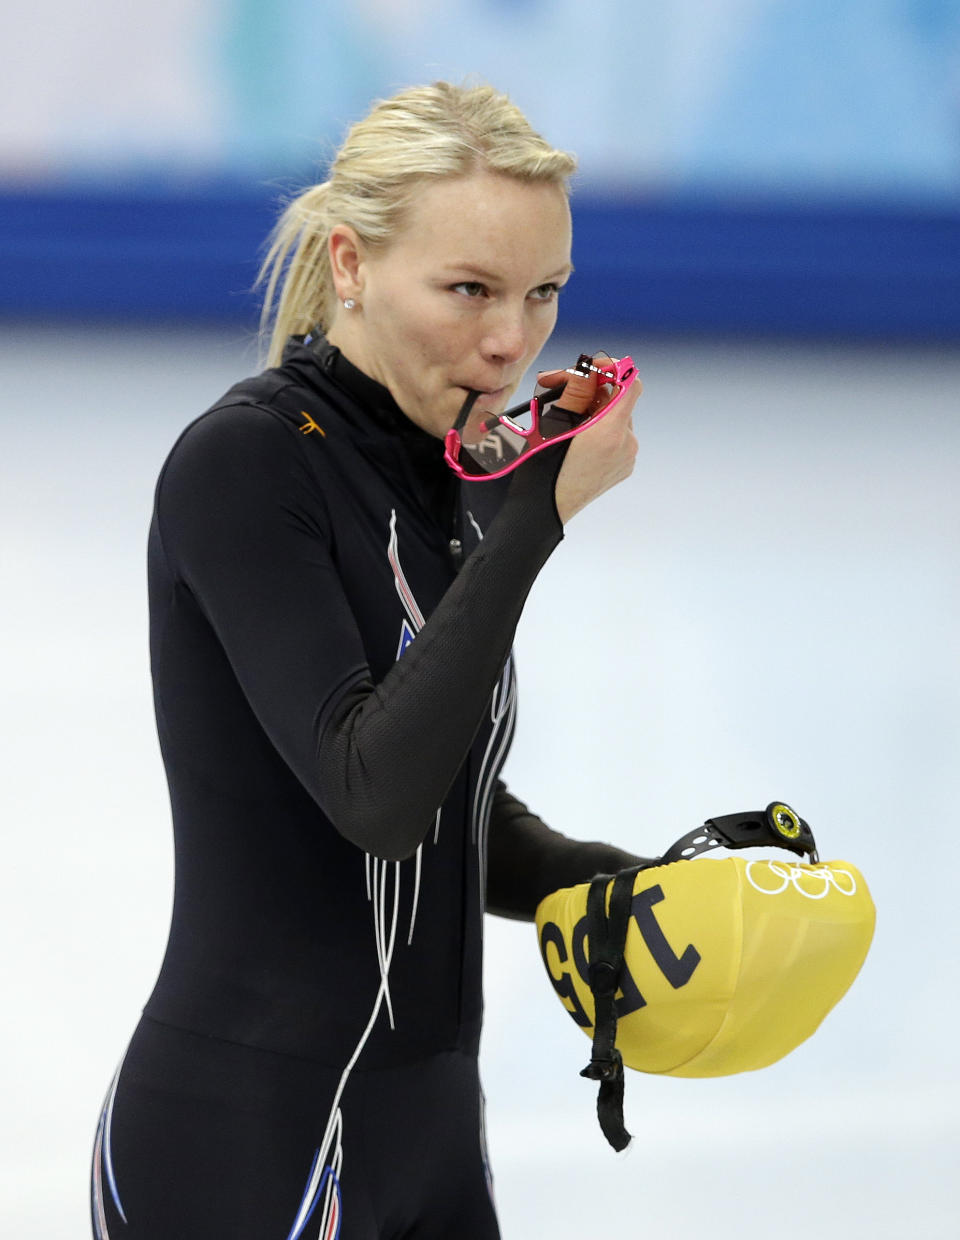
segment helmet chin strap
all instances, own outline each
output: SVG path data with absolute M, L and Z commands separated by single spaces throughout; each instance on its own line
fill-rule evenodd
M 591 881 L 587 901 L 587 931 L 590 947 L 589 982 L 594 1001 L 594 1034 L 590 1063 L 580 1072 L 580 1076 L 600 1082 L 597 1111 L 600 1127 L 609 1144 L 619 1153 L 633 1140 L 623 1123 L 624 1074 L 621 1052 L 615 1046 L 617 1027 L 616 996 L 619 986 L 635 877 L 645 866 L 641 865 L 620 872 L 614 877 L 608 914 L 606 910 L 606 890 L 611 876 L 599 875 Z
M 639 872 L 660 865 L 688 859 L 721 846 L 737 849 L 759 846 L 778 846 L 818 862 L 815 839 L 809 825 L 784 802 L 774 801 L 763 811 L 749 811 L 712 818 L 676 841 L 662 857 L 612 875 L 596 875 L 590 884 L 587 900 L 587 933 L 589 944 L 589 982 L 594 1002 L 594 1033 L 590 1062 L 579 1075 L 600 1082 L 597 1106 L 599 1124 L 609 1144 L 618 1152 L 626 1148 L 632 1139 L 623 1122 L 624 1073 L 622 1055 L 616 1047 L 617 1020 L 616 995 L 619 990 L 635 879 Z M 612 880 L 608 911 L 606 892 Z

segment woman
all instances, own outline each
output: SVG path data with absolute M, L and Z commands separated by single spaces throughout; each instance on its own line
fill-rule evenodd
M 576 440 L 536 453 L 506 479 L 462 484 L 443 461 L 443 439 L 471 391 L 484 411 L 499 412 L 555 325 L 558 291 L 571 273 L 567 185 L 573 159 L 548 147 L 507 99 L 486 86 L 463 90 L 440 83 L 383 102 L 350 131 L 325 184 L 309 189 L 285 211 L 267 261 L 268 311 L 279 295 L 268 371 L 237 386 L 181 435 L 159 477 L 149 548 L 152 661 L 158 729 L 171 792 L 176 844 L 176 887 L 171 933 L 160 977 L 104 1105 L 93 1158 L 94 1234 L 140 1240 L 450 1237 L 481 1240 L 499 1235 L 489 1190 L 477 1061 L 481 1016 L 481 934 L 483 909 L 528 920 L 547 892 L 638 861 L 611 845 L 574 843 L 548 829 L 496 779 L 511 737 L 516 702 L 509 649 L 526 594 L 573 513 L 631 472 L 636 449 L 629 416 L 640 386 Z

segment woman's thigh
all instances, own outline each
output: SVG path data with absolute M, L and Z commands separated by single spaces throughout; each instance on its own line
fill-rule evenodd
M 396 1068 L 353 1072 L 351 1077 L 316 1063 L 177 1030 L 145 1019 L 137 1030 L 106 1101 L 95 1143 L 92 1194 L 94 1235 L 100 1240 L 371 1240 L 496 1240 L 499 1234 L 490 1195 L 482 1133 L 482 1104 L 475 1059 L 449 1052 Z
M 334 1174 L 316 1177 L 315 1166 L 339 1080 L 337 1072 L 320 1065 L 167 1027 L 145 1019 L 138 1027 L 104 1107 L 94 1148 L 92 1198 L 94 1235 L 100 1240 L 283 1240 L 319 1235 L 325 1209 L 336 1225 L 339 1198 L 345 1188 Z M 329 1231 L 343 1240 L 377 1240 L 372 1217 L 364 1208 L 363 1172 L 352 1194 L 351 1226 Z
M 498 1240 L 499 1235 L 492 1195 L 492 1182 L 485 1144 L 483 1102 L 476 1059 L 453 1050 L 401 1067 L 366 1071 L 358 1078 L 355 1110 L 362 1118 L 369 1190 L 380 1225 L 379 1240 Z

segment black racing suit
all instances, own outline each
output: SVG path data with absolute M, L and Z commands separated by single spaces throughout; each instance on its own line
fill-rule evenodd
M 545 828 L 497 779 L 513 730 L 516 700 L 510 645 L 529 587 L 563 534 L 552 495 L 563 449 L 540 454 L 503 482 L 461 484 L 442 461 L 442 444 L 408 420 L 385 390 L 319 338 L 290 344 L 282 365 L 238 385 L 182 434 L 161 471 L 149 540 L 150 636 L 157 722 L 174 814 L 176 878 L 172 928 L 159 979 L 103 1107 L 94 1154 L 93 1222 L 100 1240 L 258 1240 L 495 1237 L 476 1063 L 481 1021 L 481 941 L 483 908 L 527 919 L 547 892 L 636 861 L 608 845 L 575 843 Z

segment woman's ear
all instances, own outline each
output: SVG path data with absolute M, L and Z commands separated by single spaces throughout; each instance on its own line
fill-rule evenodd
M 328 250 L 333 281 L 337 297 L 341 301 L 351 298 L 359 300 L 363 291 L 363 284 L 361 268 L 364 255 L 364 246 L 356 232 L 350 225 L 338 224 L 331 229 L 328 241 Z

